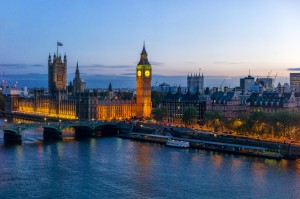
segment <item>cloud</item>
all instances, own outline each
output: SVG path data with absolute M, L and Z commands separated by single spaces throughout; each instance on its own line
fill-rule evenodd
M 107 65 L 93 64 L 95 65 L 82 66 L 83 68 L 94 69 L 98 69 L 102 68 L 107 69 L 117 69 L 132 68 L 136 66 L 122 65 Z
M 134 72 L 132 73 L 125 73 L 119 75 L 132 76 L 137 74 Z
M 289 68 L 286 70 L 293 71 L 300 71 L 300 68 Z
M 46 65 L 38 64 L 34 64 L 30 66 L 36 66 L 41 67 L 39 66 L 44 66 Z
M 150 61 L 150 64 L 154 66 L 163 66 L 165 64 L 161 62 Z
M 0 64 L 0 67 L 10 69 L 14 69 L 25 68 L 38 67 L 45 66 L 41 64 Z
M 230 62 L 220 61 L 216 61 L 212 63 L 217 64 L 224 64 L 235 65 L 239 65 L 244 64 L 246 63 L 240 62 Z

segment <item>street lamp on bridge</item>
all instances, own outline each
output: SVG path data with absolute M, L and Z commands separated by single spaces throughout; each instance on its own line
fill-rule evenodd
M 59 129 L 61 129 L 61 119 L 59 119 Z

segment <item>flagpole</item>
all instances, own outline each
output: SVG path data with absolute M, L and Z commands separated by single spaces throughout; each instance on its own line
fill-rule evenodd
M 57 58 L 58 56 L 58 40 L 57 42 Z

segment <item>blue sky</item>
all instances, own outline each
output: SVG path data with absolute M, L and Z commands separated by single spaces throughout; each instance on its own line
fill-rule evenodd
M 144 39 L 149 59 L 153 67 L 153 74 L 162 76 L 183 75 L 201 70 L 206 76 L 243 76 L 248 74 L 249 68 L 254 76 L 266 76 L 272 69 L 272 75 L 287 76 L 291 69 L 298 70 L 300 61 L 300 0 L 191 0 L 187 1 L 165 0 L 91 0 L 87 1 L 71 0 L 60 1 L 56 0 L 5 0 L 0 2 L 0 72 L 8 74 L 47 73 L 47 58 L 50 51 L 52 55 L 56 50 L 56 40 L 61 42 L 65 45 L 59 51 L 68 55 L 68 74 L 74 74 L 76 61 L 79 62 L 80 72 L 85 75 L 130 76 L 135 72 L 135 67 L 138 61 Z

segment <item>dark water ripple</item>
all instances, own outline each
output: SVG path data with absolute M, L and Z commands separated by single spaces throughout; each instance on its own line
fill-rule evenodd
M 169 148 L 162 145 L 130 141 L 117 138 L 104 138 L 77 140 L 67 136 L 62 142 L 42 143 L 41 129 L 35 129 L 25 132 L 24 137 L 25 142 L 19 146 L 6 146 L 3 142 L 3 131 L 0 131 L 0 198 L 300 198 L 300 161 L 279 161 L 233 155 L 227 155 L 198 150 Z M 65 134 L 69 136 L 73 133 L 67 132 Z

